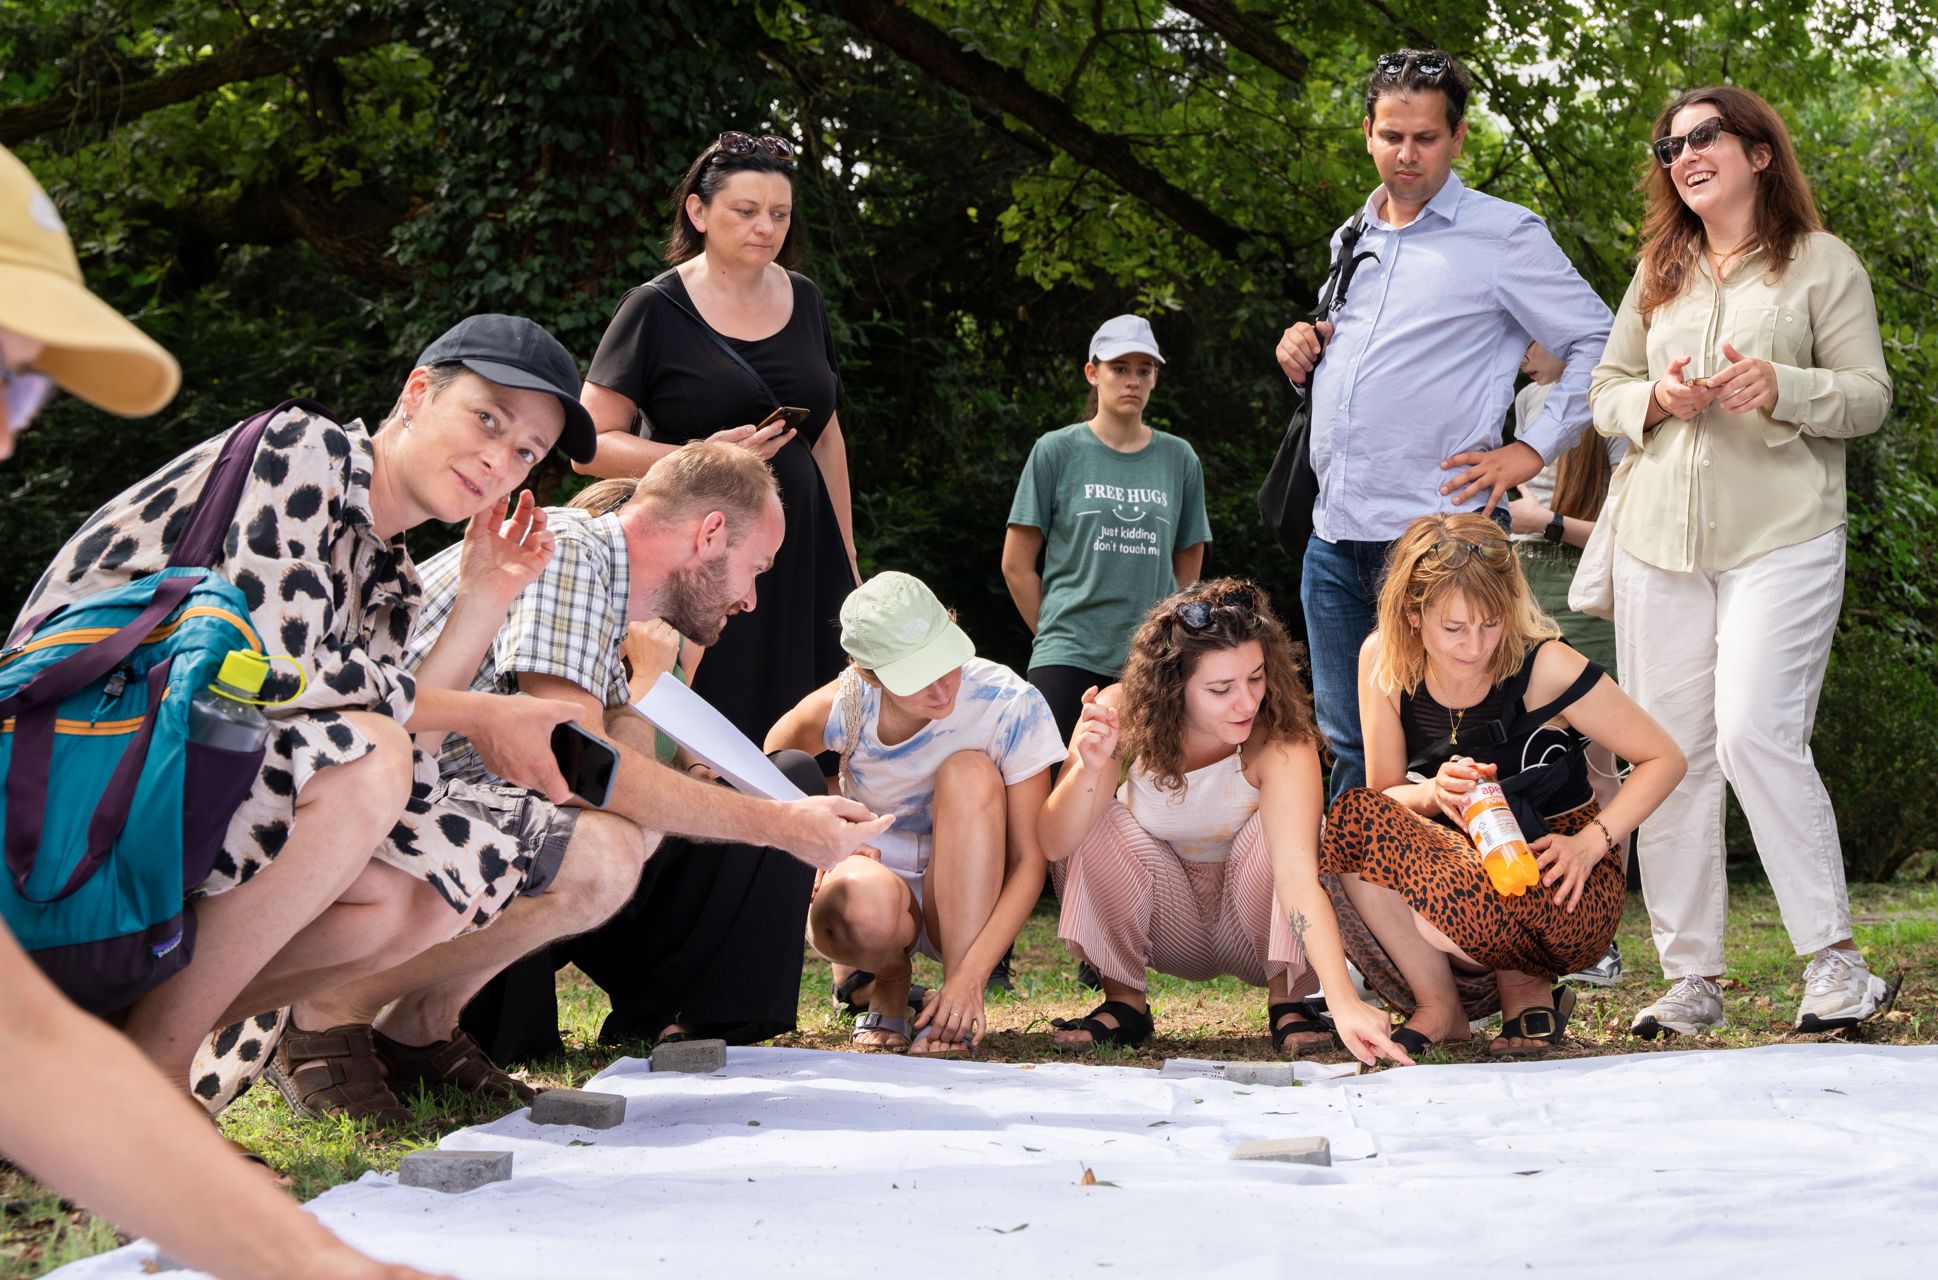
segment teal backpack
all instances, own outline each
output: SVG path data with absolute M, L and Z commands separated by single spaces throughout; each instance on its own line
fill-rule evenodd
M 288 402 L 235 428 L 163 571 L 90 596 L 24 623 L 0 657 L 0 828 L 4 830 L 5 875 L 0 877 L 0 918 L 51 979 L 77 1004 L 99 1014 L 122 1009 L 189 963 L 195 919 L 183 900 L 212 870 L 230 819 L 257 779 L 264 753 L 227 751 L 188 740 L 189 701 L 213 682 L 226 655 L 236 649 L 263 651 L 242 592 L 208 567 L 231 524 L 261 436 L 270 419 L 292 405 L 323 411 L 304 402 Z

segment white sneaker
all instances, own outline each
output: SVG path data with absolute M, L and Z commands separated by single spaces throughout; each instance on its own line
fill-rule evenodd
M 1726 1025 L 1722 1004 L 1721 988 L 1708 978 L 1696 975 L 1680 978 L 1662 998 L 1638 1012 L 1631 1026 L 1631 1033 L 1652 1040 L 1664 1032 L 1695 1035 L 1709 1029 Z
M 1602 988 L 1612 987 L 1620 983 L 1622 975 L 1622 961 L 1618 943 L 1612 940 L 1603 958 L 1594 964 L 1580 971 L 1566 975 L 1562 980 Z
M 1819 1033 L 1849 1028 L 1889 1008 L 1897 995 L 1897 984 L 1888 984 L 1870 971 L 1863 955 L 1854 949 L 1826 948 L 1813 955 L 1804 973 L 1804 992 L 1794 1029 L 1802 1033 Z

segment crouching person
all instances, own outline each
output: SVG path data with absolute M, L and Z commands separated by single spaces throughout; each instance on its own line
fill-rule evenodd
M 1322 792 L 1317 731 L 1290 641 L 1261 590 L 1249 582 L 1219 578 L 1157 603 L 1133 637 L 1122 684 L 1088 692 L 1057 787 L 1042 812 L 1041 837 L 1046 857 L 1064 864 L 1060 934 L 1073 955 L 1098 970 L 1106 1000 L 1086 1017 L 1056 1021 L 1060 1046 L 1142 1045 L 1155 1031 L 1146 996 L 1148 969 L 1196 981 L 1227 974 L 1268 990 L 1268 1029 L 1282 1055 L 1332 1042 L 1334 1033 L 1308 1013 L 1303 1002 L 1323 985 L 1340 1039 L 1359 1059 L 1409 1061 L 1386 1036 L 1388 1020 L 1354 996 L 1333 911 L 1317 873 Z
M 1042 890 L 1046 870 L 1036 840 L 1036 816 L 1049 789 L 1049 769 L 1063 754 L 1050 710 L 1039 692 L 1006 667 L 974 657 L 974 645 L 926 585 L 905 573 L 879 573 L 849 596 L 841 611 L 842 643 L 853 664 L 842 676 L 806 697 L 769 732 L 766 748 L 840 752 L 842 790 L 849 798 L 895 817 L 894 829 L 823 877 L 809 911 L 810 940 L 835 966 L 874 975 L 854 1037 L 861 1047 L 952 1057 L 969 1053 L 985 1028 L 983 996 L 988 975 L 1010 948 Z M 944 982 L 919 1011 L 909 1008 L 912 955 L 918 951 L 942 962 Z
M 506 522 L 508 497 L 554 444 L 576 458 L 591 454 L 591 422 L 573 395 L 579 375 L 568 353 L 537 324 L 511 316 L 477 316 L 462 322 L 425 349 L 380 428 L 291 405 L 268 421 L 214 570 L 241 590 L 267 651 L 286 655 L 305 681 L 280 662 L 262 691 L 271 728 L 264 765 L 227 827 L 212 874 L 188 894 L 198 924 L 193 962 L 128 1009 L 125 1031 L 173 1079 L 187 1082 L 196 1046 L 239 1018 L 294 1006 L 293 1026 L 319 1034 L 329 1056 L 368 1062 L 369 1040 L 326 1033 L 344 1020 L 333 996 L 342 983 L 387 969 L 491 915 L 514 891 L 523 869 L 495 854 L 483 828 L 454 828 L 437 806 L 406 807 L 414 780 L 428 788 L 433 762 L 414 758 L 408 732 L 459 729 L 492 743 L 496 768 L 530 786 L 564 788 L 542 742 L 571 708 L 539 700 L 489 698 L 413 679 L 403 654 L 422 596 L 404 534 L 427 520 L 470 523 L 463 543 L 468 610 L 439 656 L 476 662 L 518 590 L 544 565 L 552 547 L 541 517 L 526 503 Z M 94 513 L 57 556 L 23 608 L 23 620 L 164 568 L 230 437 L 224 432 L 186 452 Z M 206 1104 L 218 1105 L 259 1068 L 280 1020 L 273 1012 L 213 1039 L 210 1070 L 198 1066 L 193 1088 Z M 332 1065 L 293 1060 L 286 1069 L 323 1093 L 341 1084 Z
M 755 579 L 770 566 L 785 527 L 773 473 L 757 455 L 736 445 L 697 442 L 671 455 L 638 482 L 629 500 L 603 515 L 572 507 L 545 510 L 557 548 L 544 573 L 516 598 L 488 653 L 468 673 L 473 691 L 531 696 L 504 700 L 569 703 L 579 726 L 615 747 L 620 759 L 605 808 L 597 812 L 514 784 L 493 771 L 489 742 L 455 737 L 442 741 L 438 787 L 409 803 L 458 810 L 473 826 L 501 834 L 499 856 L 526 867 L 518 895 L 489 925 L 423 953 L 400 967 L 346 987 L 337 999 L 371 1025 L 382 1078 L 365 1075 L 360 1087 L 372 1096 L 443 1086 L 525 1100 L 531 1091 L 496 1067 L 459 1022 L 466 1005 L 497 972 L 551 944 L 593 930 L 626 904 L 661 833 L 775 846 L 816 867 L 832 867 L 890 825 L 858 805 L 828 795 L 789 805 L 710 785 L 657 761 L 652 727 L 630 707 L 625 655 L 630 623 L 659 617 L 701 644 L 712 644 L 731 615 L 755 607 Z M 439 633 L 457 624 L 466 605 L 463 549 L 453 547 L 424 565 L 426 604 L 407 656 L 419 660 L 418 677 L 450 678 L 439 661 Z
M 1592 964 L 1605 953 L 1619 922 L 1626 883 L 1619 844 L 1678 786 L 1686 765 L 1676 743 L 1599 666 L 1562 642 L 1534 599 L 1505 534 L 1485 516 L 1455 513 L 1417 518 L 1391 547 L 1374 630 L 1361 647 L 1359 679 L 1368 786 L 1347 789 L 1332 804 L 1321 851 L 1325 869 L 1339 878 L 1353 914 L 1341 910 L 1349 951 L 1375 990 L 1408 1020 L 1393 1038 L 1416 1054 L 1435 1042 L 1466 1040 L 1470 1020 L 1500 1009 L 1505 1021 L 1488 1052 L 1504 1058 L 1545 1053 L 1560 1041 L 1575 999 L 1572 989 L 1554 986 L 1557 977 Z M 1497 891 L 1462 817 L 1481 781 L 1498 781 L 1540 869 L 1540 883 L 1511 896 Z M 1591 788 L 1584 756 L 1592 743 L 1635 765 L 1604 810 Z

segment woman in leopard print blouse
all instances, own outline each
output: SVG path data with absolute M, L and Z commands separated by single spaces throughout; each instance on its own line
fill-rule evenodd
M 473 317 L 428 347 L 378 431 L 289 406 L 268 423 L 231 530 L 212 567 L 242 590 L 267 652 L 287 654 L 303 670 L 303 687 L 283 663 L 264 689 L 272 730 L 261 775 L 230 823 L 214 873 L 192 892 L 198 930 L 193 963 L 129 1010 L 126 1031 L 173 1078 L 187 1080 L 192 1054 L 215 1026 L 292 1003 L 297 1024 L 326 1025 L 305 1017 L 305 1002 L 489 920 L 521 890 L 530 860 L 500 834 L 424 802 L 437 776 L 434 759 L 414 751 L 408 731 L 460 732 L 493 745 L 496 772 L 563 801 L 567 793 L 545 746 L 554 723 L 571 717 L 570 704 L 469 693 L 465 687 L 515 595 L 548 561 L 552 540 L 527 493 L 507 524 L 508 497 L 556 441 L 575 454 L 592 448 L 571 356 L 537 325 L 509 317 Z M 96 511 L 58 554 L 23 609 L 22 619 L 162 569 L 229 435 L 226 431 L 186 453 Z M 402 535 L 424 520 L 466 521 L 466 616 L 412 678 L 401 658 L 420 603 L 419 583 Z M 488 340 L 507 331 L 514 335 L 508 356 Z

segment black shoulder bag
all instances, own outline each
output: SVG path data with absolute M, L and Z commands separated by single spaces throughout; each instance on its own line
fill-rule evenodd
M 1319 486 L 1311 462 L 1310 386 L 1318 371 L 1316 364 L 1305 385 L 1293 384 L 1298 400 L 1280 445 L 1256 496 L 1262 522 L 1273 531 L 1292 561 L 1294 582 L 1300 576 L 1306 547 L 1313 531 L 1312 517 Z M 1363 258 L 1376 255 L 1354 252 L 1366 221 L 1363 207 L 1341 228 L 1339 244 L 1313 314 L 1314 321 L 1325 320 L 1343 307 L 1351 279 Z

